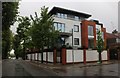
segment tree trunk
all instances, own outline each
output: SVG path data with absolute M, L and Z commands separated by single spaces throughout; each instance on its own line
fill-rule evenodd
M 26 51 L 25 53 L 26 49 L 25 44 L 24 46 L 23 44 L 23 60 L 27 59 L 26 58 Z M 26 42 L 26 40 L 24 38 L 24 45 Z
M 2 48 L 2 59 L 8 59 L 8 45 L 4 45 L 6 46 Z
M 16 55 L 16 59 L 18 59 L 18 55 Z
M 23 47 L 23 59 L 24 61 L 26 57 L 25 48 L 26 47 Z
M 43 63 L 43 47 L 41 50 L 41 63 Z
M 101 52 L 99 52 L 99 61 L 97 61 L 101 64 L 102 63 Z

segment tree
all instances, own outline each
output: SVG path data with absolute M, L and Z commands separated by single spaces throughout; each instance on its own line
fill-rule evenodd
M 11 25 L 15 24 L 13 23 L 16 22 L 16 18 L 18 13 L 18 4 L 20 3 L 16 2 L 2 2 L 2 17 L 3 15 L 2 20 L 2 29 L 4 30 L 9 29 L 10 25 Z
M 12 31 L 8 29 L 9 30 L 5 30 L 7 31 L 2 32 L 2 38 L 3 36 L 2 41 L 2 57 L 3 59 L 8 58 L 8 53 L 11 49 L 12 41 Z
M 8 58 L 8 53 L 10 49 L 11 43 L 10 35 L 11 36 L 10 26 L 13 25 L 16 20 L 16 19 L 18 12 L 18 2 L 2 2 L 2 59 L 4 59 Z
M 23 46 L 23 55 L 22 55 L 23 57 L 22 58 L 25 59 L 25 49 L 26 49 L 26 46 L 28 42 L 27 41 L 29 38 L 28 32 L 30 27 L 30 19 L 28 17 L 22 17 L 22 16 L 18 18 L 18 22 L 19 22 L 19 24 L 17 29 L 17 33 L 20 41 L 20 44 L 18 44 Z M 23 42 L 23 43 L 22 42 Z M 21 44 L 22 43 L 22 44 Z
M 34 19 L 32 15 L 30 16 L 33 22 L 31 29 L 31 33 L 32 31 L 31 36 L 32 40 L 35 46 L 35 47 L 39 49 L 41 53 L 41 61 L 43 64 L 43 51 L 45 46 L 49 48 L 49 47 L 54 46 L 55 39 L 56 39 L 58 34 L 57 31 L 54 30 L 53 24 L 53 20 L 54 20 L 48 13 L 48 7 L 46 8 L 45 6 L 41 8 L 41 17 L 38 17 L 37 13 L 35 11 L 35 17 Z
M 18 35 L 15 35 L 13 39 L 13 48 L 15 52 L 14 51 L 16 58 L 17 60 L 20 55 L 20 50 L 19 52 L 20 46 L 20 39 Z
M 118 32 L 116 29 L 112 31 L 113 34 L 117 34 Z
M 102 63 L 101 54 L 104 48 L 104 43 L 102 38 L 102 34 L 100 30 L 98 30 L 97 33 L 97 51 L 99 54 L 99 58 L 98 62 L 101 63 Z

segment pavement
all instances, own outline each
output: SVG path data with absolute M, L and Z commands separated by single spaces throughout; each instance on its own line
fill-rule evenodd
M 108 65 L 113 64 L 119 62 L 115 60 L 109 61 L 103 61 L 102 64 L 98 64 L 97 62 L 88 63 L 84 64 L 85 63 L 73 64 L 69 64 L 63 65 L 60 63 L 52 64 L 54 63 L 41 63 L 37 61 L 35 61 L 25 60 L 25 61 L 37 66 L 45 68 L 56 69 L 63 68 L 67 68 L 67 69 L 75 67 L 73 68 L 81 67 L 79 68 L 86 67 L 97 66 L 101 65 L 99 66 L 104 65 Z

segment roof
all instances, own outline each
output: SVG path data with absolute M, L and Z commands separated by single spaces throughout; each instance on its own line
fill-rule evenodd
M 120 43 L 113 43 L 109 45 L 110 50 L 111 49 L 116 49 L 114 48 L 119 49 L 120 49 Z
M 81 16 L 87 18 L 91 17 L 91 15 L 89 14 L 84 13 L 75 11 L 62 8 L 58 7 L 54 7 L 50 10 L 49 14 L 56 14 L 57 12 L 61 13 L 70 14 L 78 16 Z
M 110 33 L 106 33 L 106 38 L 108 39 L 117 38 L 119 37 L 114 34 Z
M 119 38 L 120 38 L 120 33 L 116 33 L 115 35 Z

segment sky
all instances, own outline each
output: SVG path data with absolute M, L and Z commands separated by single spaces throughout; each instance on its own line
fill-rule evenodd
M 105 27 L 107 32 L 111 33 L 114 29 L 118 29 L 118 0 L 56 0 L 58 1 L 52 0 L 53 1 L 49 0 L 21 0 L 20 2 L 19 9 L 19 13 L 20 11 L 19 15 L 22 16 L 28 16 L 33 15 L 34 17 L 34 12 L 37 12 L 38 14 L 40 13 L 40 9 L 42 6 L 46 6 L 49 7 L 49 10 L 53 8 L 51 7 L 55 7 L 54 6 L 68 9 L 80 12 L 87 13 L 92 15 L 93 16 L 88 19 L 95 19 L 100 21 L 100 23 L 103 23 L 104 27 Z M 14 26 L 11 27 L 11 29 L 14 33 L 16 32 L 17 24 L 16 22 L 14 25 Z

